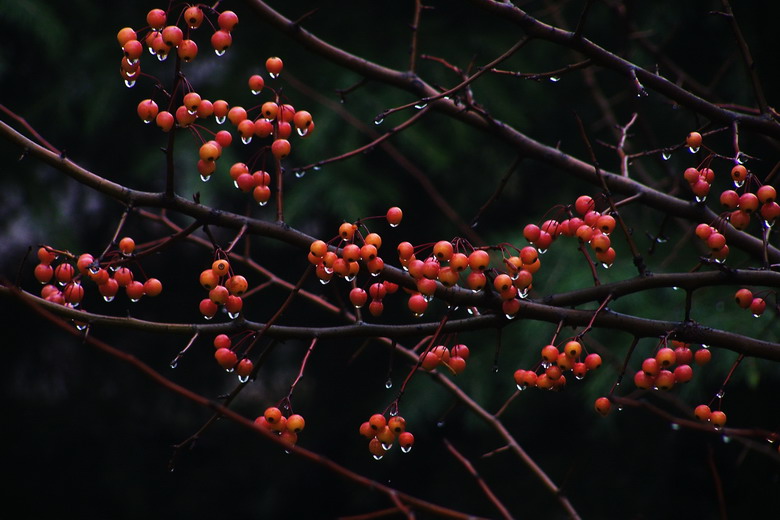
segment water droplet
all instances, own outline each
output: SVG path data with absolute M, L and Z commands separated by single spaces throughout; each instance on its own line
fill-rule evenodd
M 247 144 L 248 144 L 252 141 L 252 137 L 251 135 L 249 136 L 242 136 L 241 139 L 242 143 L 246 145 Z
M 668 238 L 664 236 L 659 236 L 655 238 L 656 243 L 662 244 L 668 242 Z
M 343 278 L 348 282 L 352 282 L 356 277 L 356 275 L 354 274 L 350 275 L 348 275 Z
M 158 61 L 162 62 L 166 61 L 168 57 L 168 53 L 158 53 L 156 54 Z
M 279 73 L 270 73 L 269 71 L 269 75 L 271 79 L 275 79 L 279 77 Z
M 423 313 L 413 313 L 413 315 L 415 318 L 419 318 L 423 316 Z
M 515 318 L 515 315 L 513 314 L 505 314 L 506 319 L 511 320 Z
M 672 430 L 676 431 L 680 430 L 680 425 L 677 423 L 676 422 L 672 422 L 670 426 Z
M 176 369 L 178 366 L 178 359 L 174 359 L 170 364 L 170 368 L 172 369 Z
M 725 258 L 717 258 L 716 257 L 715 262 L 721 264 L 725 263 Z
M 518 292 L 518 296 L 522 299 L 526 299 L 527 298 L 529 293 L 528 288 L 525 288 Z
M 227 49 L 220 49 L 222 50 L 216 49 L 215 50 L 215 54 L 218 56 L 222 56 L 225 54 L 226 50 Z
M 370 275 L 373 277 L 377 277 L 381 274 L 378 270 L 377 272 L 370 272 Z
M 388 389 L 392 388 L 393 384 L 392 379 L 388 378 L 386 382 L 385 383 L 385 388 Z
M 373 458 L 378 461 L 382 459 L 383 457 L 383 455 L 375 455 L 377 454 L 373 455 Z
M 707 344 L 701 344 L 701 347 L 704 349 L 708 349 L 711 347 Z
M 516 386 L 518 391 L 523 391 L 528 387 L 525 385 L 517 384 Z
M 669 152 L 664 151 L 661 155 L 662 159 L 662 160 L 666 161 L 670 159 L 672 154 Z
M 200 177 L 201 181 L 206 182 L 208 182 L 209 181 L 211 177 L 210 175 L 208 176 L 200 175 Z
M 561 78 L 557 76 L 550 76 L 549 79 L 549 81 L 555 83 L 559 82 Z
M 397 223 L 390 223 L 390 227 L 395 228 L 399 226 L 399 224 Z
M 223 125 L 226 120 L 226 116 L 215 116 L 216 123 L 221 125 L 222 123 Z
M 306 170 L 299 170 L 295 172 L 295 177 L 297 178 L 301 178 L 305 176 L 306 172 Z
M 416 104 L 414 106 L 415 109 L 420 110 L 426 107 L 428 103 L 423 101 Z
M 249 376 L 247 375 L 239 375 L 238 378 L 239 382 L 242 383 L 247 383 L 249 380 Z
M 623 408 L 622 406 L 618 406 L 617 409 L 618 412 L 620 412 L 624 409 Z
M 580 380 L 582 380 L 586 377 L 582 374 L 579 374 L 579 373 L 575 375 L 575 379 Z
M 257 90 L 251 89 L 251 93 L 254 95 L 257 95 L 261 93 L 261 90 Z
M 326 274 L 333 274 L 333 272 L 334 272 L 332 267 L 325 267 L 324 270 Z
M 266 206 L 268 203 L 268 201 L 266 200 L 264 201 L 258 201 L 258 205 L 262 207 L 262 206 Z
M 401 446 L 401 449 L 402 453 L 409 453 L 412 449 L 413 446 L 409 445 L 405 446 Z
M 689 152 L 693 154 L 698 153 L 698 151 L 701 149 L 698 147 L 688 147 Z
M 678 288 L 680 287 L 674 286 L 673 285 L 672 290 L 677 291 L 681 288 Z
M 321 166 L 319 165 L 315 165 L 311 168 L 315 171 L 319 171 L 321 170 Z
M 114 300 L 115 297 L 113 296 L 104 296 L 103 298 L 106 302 L 110 302 Z
M 538 249 L 537 252 L 541 255 L 546 253 L 547 251 L 547 249 Z
M 134 303 L 138 302 L 141 299 L 139 298 L 130 298 L 130 301 Z
M 241 312 L 232 313 L 234 312 L 228 312 L 228 315 L 230 319 L 235 319 L 239 317 L 240 313 Z
M 195 109 L 187 109 L 188 114 L 191 115 L 196 115 L 197 113 L 197 108 Z
M 303 137 L 308 133 L 308 129 L 304 128 L 297 128 L 297 132 L 300 137 Z
M 740 165 L 745 163 L 746 161 L 747 163 L 747 157 L 741 152 L 739 152 L 735 158 L 735 162 Z
M 759 314 L 753 314 L 752 316 L 755 318 L 759 318 L 762 316 Z
M 745 181 L 743 180 L 734 180 L 733 183 L 736 188 L 741 188 L 744 184 Z
M 136 82 L 135 80 L 130 80 L 126 79 L 124 82 L 126 87 L 129 88 L 131 88 L 135 86 Z
M 382 116 L 377 116 L 374 120 L 374 124 L 376 125 L 380 125 L 383 123 L 384 119 L 384 117 Z
M 605 269 L 609 269 L 612 265 L 613 264 L 601 263 L 602 267 Z
M 721 389 L 715 395 L 716 398 L 721 399 L 723 398 L 725 394 L 725 390 Z
M 151 55 L 155 55 L 156 53 L 156 51 L 151 47 L 147 47 L 148 51 Z
M 384 443 L 384 442 L 381 444 L 384 450 L 388 451 L 392 448 L 393 444 L 391 443 Z
M 240 189 L 238 183 L 234 179 L 233 184 L 236 189 Z
M 697 195 L 696 197 L 695 195 L 695 200 L 697 203 L 701 203 L 705 201 L 706 201 L 706 196 L 701 197 Z
M 324 285 L 328 284 L 330 282 L 330 278 L 326 279 L 323 279 L 321 278 L 319 279 L 321 284 Z
M 211 316 L 203 315 L 204 319 L 209 320 L 213 319 L 213 316 Z
M 87 328 L 87 324 L 79 322 L 75 322 L 75 328 L 76 326 L 77 330 L 82 331 L 86 329 Z
M 226 370 L 227 373 L 232 373 L 234 372 L 234 368 L 229 368 L 227 369 Z

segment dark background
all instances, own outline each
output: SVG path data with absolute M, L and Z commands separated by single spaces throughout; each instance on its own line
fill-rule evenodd
M 6 510 L 21 508 L 23 519 L 66 513 L 83 518 L 337 517 L 391 507 L 387 499 L 293 456 L 229 421 L 220 421 L 169 471 L 172 447 L 194 433 L 211 414 L 159 386 L 132 367 L 82 344 L 11 299 L 0 300 L 4 334 L 1 380 L 4 406 L 2 462 L 10 481 L 2 490 Z M 610 389 L 631 339 L 626 333 L 593 331 L 589 345 L 606 359 L 603 370 L 559 393 L 525 391 L 501 417 L 511 433 L 567 495 L 584 518 L 717 518 L 719 484 L 730 518 L 745 518 L 780 507 L 777 451 L 768 445 L 677 429 L 644 411 L 627 409 L 603 419 L 592 412 L 592 401 Z M 481 456 L 502 446 L 496 435 L 421 373 L 409 387 L 401 408 L 418 443 L 408 456 L 394 449 L 380 463 L 371 459 L 357 426 L 391 402 L 409 367 L 377 343 L 343 339 L 319 344 L 293 397 L 293 408 L 308 419 L 299 444 L 377 480 L 431 501 L 489 518 L 497 515 L 465 470 L 445 451 L 443 436 L 474 462 L 480 473 L 516 517 L 564 518 L 559 505 L 524 466 L 507 453 Z M 136 189 L 160 191 L 164 182 L 164 136 L 135 117 L 135 104 L 155 91 L 148 80 L 127 90 L 117 73 L 121 53 L 114 36 L 122 26 L 142 27 L 151 2 L 7 1 L 0 8 L 0 103 L 26 119 L 44 137 L 85 168 Z M 285 59 L 284 93 L 295 106 L 314 113 L 317 130 L 307 141 L 293 140 L 293 167 L 349 151 L 371 140 L 369 135 L 405 121 L 405 111 L 390 117 L 378 128 L 371 120 L 384 109 L 413 101 L 409 94 L 370 81 L 340 102 L 336 91 L 356 84 L 361 78 L 314 55 L 262 23 L 240 2 L 222 3 L 240 15 L 232 49 L 218 60 L 208 46 L 208 28 L 199 29 L 200 56 L 183 71 L 204 96 L 252 105 L 245 79 L 274 54 Z M 34 293 L 35 248 L 42 243 L 77 253 L 103 251 L 124 208 L 29 158 L 18 161 L 21 151 L 2 141 L 0 145 L 0 234 L 2 275 Z M 391 204 L 405 208 L 405 223 L 393 230 L 376 220 L 391 263 L 396 242 L 425 243 L 460 235 L 458 226 L 444 218 L 422 186 L 383 149 L 286 180 L 286 221 L 314 237 L 332 237 L 341 221 L 383 214 Z M 712 100 L 753 105 L 752 91 L 727 22 L 710 12 L 721 8 L 719 2 L 622 2 L 637 30 L 630 39 L 609 3 L 595 2 L 585 35 L 650 70 L 658 60 L 639 46 L 638 37 L 645 37 L 705 88 Z M 486 135 L 432 113 L 390 142 L 426 176 L 468 224 L 494 192 L 516 157 L 514 151 Z M 614 143 L 616 136 L 577 71 L 555 83 L 487 75 L 472 87 L 478 100 L 498 118 L 539 140 L 586 159 L 574 113 L 585 121 L 592 141 Z M 272 2 L 293 20 L 318 7 L 303 26 L 328 42 L 392 68 L 406 68 L 413 2 L 330 2 Z M 518 40 L 521 31 L 463 2 L 432 2 L 421 23 L 419 50 L 464 69 L 490 61 Z M 598 190 L 526 159 L 473 229 L 488 243 L 522 244 L 521 229 L 553 207 Z M 498 334 L 493 329 L 458 336 L 473 349 L 468 369 L 456 381 L 489 411 L 496 411 L 514 391 L 513 370 L 532 367 L 555 328 L 553 324 L 522 322 L 503 330 L 497 373 L 493 369 Z M 164 281 L 164 295 L 134 305 L 119 296 L 110 306 L 91 293 L 83 306 L 95 312 L 160 321 L 200 323 L 198 273 L 211 262 L 212 252 L 194 244 L 179 244 L 162 255 L 144 260 L 143 271 Z M 174 381 L 212 399 L 233 389 L 236 379 L 215 367 L 209 342 L 200 339 L 174 371 L 168 365 L 189 338 L 104 328 L 90 333 L 135 356 Z M 597 70 L 594 76 L 621 125 L 640 113 L 629 147 L 634 151 L 674 145 L 706 122 L 655 94 L 636 99 L 628 81 L 612 72 Z M 747 359 L 732 378 L 723 404 L 732 426 L 779 429 L 778 371 L 771 363 Z M 177 144 L 178 194 L 200 193 L 203 203 L 272 220 L 273 209 L 251 205 L 229 185 L 225 166 L 246 156 L 239 142 L 231 147 L 210 184 L 203 184 L 194 170 L 197 144 L 183 132 Z M 771 105 L 778 91 L 776 8 L 765 1 L 734 7 Z M 251 418 L 286 395 L 307 345 L 291 341 L 278 347 L 233 408 Z M 774 311 L 757 321 L 731 304 L 732 287 L 698 291 L 693 317 L 711 326 L 777 341 L 778 329 Z M 712 397 L 737 355 L 719 350 L 688 386 L 648 399 L 680 415 Z M 571 243 L 560 243 L 547 253 L 535 285 L 536 297 L 593 283 Z M 687 225 L 675 222 L 664 229 L 669 240 L 646 257 L 652 271 L 690 270 L 700 253 Z M 254 238 L 250 247 L 254 259 L 293 283 L 306 266 L 305 255 L 289 246 Z M 654 318 L 681 319 L 683 295 L 664 289 L 618 301 L 617 310 Z M 534 42 L 501 67 L 530 73 L 552 70 L 580 59 L 545 42 Z M 668 161 L 648 156 L 634 166 L 653 185 L 673 192 L 692 157 L 681 150 Z M 523 6 L 546 22 L 573 28 L 584 2 L 526 2 Z M 636 206 L 624 211 L 644 251 L 664 216 Z M 741 146 L 757 157 L 750 168 L 762 177 L 775 165 L 777 154 L 760 136 L 741 134 Z M 272 288 L 247 303 L 246 315 L 264 322 L 284 300 L 286 292 Z M 317 325 L 341 323 L 298 301 L 284 316 L 284 324 Z M 459 79 L 434 61 L 420 60 L 419 73 L 430 83 L 453 86 Z M 144 242 L 169 233 L 153 223 L 131 216 L 124 232 Z M 635 275 L 625 243 L 618 245 L 619 263 L 601 275 L 611 282 Z M 400 296 L 377 322 L 411 321 Z M 334 301 L 347 296 L 345 284 L 306 285 Z M 614 172 L 618 164 L 611 148 L 596 145 L 602 166 Z M 157 75 L 168 69 L 145 54 L 143 71 Z M 710 139 L 707 145 L 731 153 L 725 132 Z M 751 260 L 734 251 L 730 264 L 746 267 Z M 650 354 L 656 342 L 641 340 L 637 351 Z M 221 243 L 229 243 L 233 233 L 214 230 Z M 362 126 L 354 126 L 340 114 L 343 108 Z M 391 365 L 394 388 L 384 388 Z

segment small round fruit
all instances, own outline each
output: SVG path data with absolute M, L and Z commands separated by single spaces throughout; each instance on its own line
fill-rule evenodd
M 698 132 L 693 131 L 689 133 L 686 137 L 686 146 L 695 149 L 700 147 L 703 141 L 702 135 Z
M 135 244 L 134 240 L 130 237 L 125 237 L 120 240 L 118 247 L 122 254 L 127 255 L 131 255 L 135 250 Z
M 272 78 L 276 78 L 281 72 L 283 68 L 283 62 L 280 58 L 276 57 L 269 57 L 266 61 L 265 65 L 267 70 Z
M 727 418 L 725 413 L 721 411 L 717 410 L 711 412 L 709 420 L 713 425 L 716 428 L 720 429 L 725 425 Z
M 699 420 L 703 422 L 709 421 L 711 416 L 711 410 L 709 406 L 704 404 L 699 404 L 694 410 L 694 416 Z
M 162 284 L 159 279 L 155 278 L 148 278 L 144 283 L 144 294 L 148 296 L 153 297 L 158 296 L 162 291 Z
M 391 207 L 386 214 L 386 218 L 389 224 L 393 227 L 398 226 L 402 220 L 403 214 L 402 210 L 398 207 Z
M 216 350 L 214 356 L 220 366 L 226 370 L 233 370 L 237 363 L 237 357 L 235 353 L 228 348 L 221 348 Z
M 220 276 L 224 276 L 229 274 L 230 264 L 226 259 L 218 259 L 212 263 L 212 270 L 216 275 Z
M 597 412 L 603 416 L 608 415 L 611 410 L 612 402 L 606 397 L 600 397 L 595 400 L 594 407 Z

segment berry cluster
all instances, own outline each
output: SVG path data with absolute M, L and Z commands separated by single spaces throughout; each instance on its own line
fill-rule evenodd
M 726 242 L 726 238 L 724 234 L 720 232 L 717 228 L 705 223 L 700 223 L 695 229 L 695 233 L 697 237 L 704 241 L 707 247 L 710 251 L 710 258 L 720 263 L 724 262 L 729 253 L 729 247 Z
M 389 451 L 397 440 L 403 453 L 408 453 L 412 448 L 414 444 L 414 435 L 406 430 L 406 422 L 404 418 L 398 415 L 392 416 L 388 419 L 382 414 L 377 413 L 371 416 L 368 421 L 363 422 L 359 429 L 360 434 L 369 440 L 368 448 L 374 459 L 379 460 Z
M 218 364 L 229 373 L 235 371 L 238 376 L 240 382 L 244 383 L 248 381 L 254 369 L 254 364 L 248 357 L 244 357 L 239 361 L 236 351 L 237 344 L 234 346 L 231 338 L 226 334 L 218 334 L 213 341 L 213 345 L 215 349 L 214 356 Z
M 198 54 L 198 44 L 190 38 L 191 34 L 202 25 L 205 15 L 201 6 L 189 6 L 184 9 L 181 19 L 185 24 L 183 29 L 176 24 L 168 24 L 168 13 L 162 9 L 152 9 L 147 14 L 146 21 L 148 25 L 140 35 L 130 27 L 124 27 L 117 32 L 117 40 L 123 51 L 123 57 L 120 64 L 120 74 L 128 87 L 132 87 L 141 73 L 140 60 L 145 48 L 160 61 L 165 61 L 172 50 L 176 50 L 178 57 L 185 62 L 192 62 Z M 217 55 L 223 55 L 232 42 L 231 32 L 238 22 L 238 16 L 233 11 L 223 11 L 217 15 L 217 28 L 211 37 L 211 44 Z M 210 14 L 218 14 L 212 8 L 206 8 Z
M 699 348 L 694 353 L 689 344 L 677 341 L 672 341 L 672 347 L 667 346 L 666 342 L 662 340 L 657 349 L 655 355 L 644 359 L 639 370 L 634 374 L 634 384 L 641 389 L 647 389 L 670 390 L 677 384 L 689 382 L 693 376 L 692 362 L 700 366 L 710 362 L 712 355 L 710 350 L 706 348 Z
M 470 351 L 468 347 L 464 344 L 457 344 L 448 349 L 445 345 L 438 345 L 421 355 L 420 360 L 420 365 L 424 370 L 431 371 L 441 365 L 449 369 L 452 373 L 456 375 L 461 373 L 465 370 Z
M 697 405 L 694 410 L 694 415 L 699 421 L 711 423 L 716 429 L 720 429 L 725 425 L 727 418 L 726 414 L 720 410 L 711 410 L 711 406 L 704 404 Z
M 230 264 L 226 258 L 219 258 L 221 253 L 218 249 L 217 254 L 218 258 L 212 263 L 211 267 L 202 271 L 199 278 L 201 286 L 208 291 L 208 297 L 200 301 L 199 308 L 201 313 L 206 320 L 214 318 L 221 305 L 232 319 L 238 318 L 243 306 L 242 295 L 248 290 L 248 282 L 244 276 L 234 274 Z
M 577 237 L 582 244 L 588 244 L 599 262 L 605 267 L 611 266 L 616 257 L 616 253 L 611 244 L 610 235 L 615 228 L 617 223 L 614 216 L 605 211 L 596 210 L 596 200 L 587 195 L 580 195 L 573 205 L 565 208 L 568 218 L 562 220 L 552 219 L 544 221 L 541 225 L 531 224 L 526 225 L 523 231 L 524 237 L 542 253 L 546 251 L 558 236 Z
M 760 317 L 766 309 L 766 302 L 764 298 L 757 296 L 749 289 L 745 288 L 740 288 L 735 294 L 735 298 L 736 302 L 741 308 L 750 310 L 754 317 Z
M 255 424 L 277 434 L 283 441 L 292 446 L 296 445 L 298 438 L 298 434 L 305 428 L 305 420 L 303 416 L 298 414 L 292 414 L 285 416 L 279 407 L 274 406 L 266 408 L 263 415 L 258 416 L 255 420 Z
M 339 227 L 337 236 L 332 241 L 337 240 L 342 245 L 340 249 L 332 250 L 324 240 L 315 240 L 310 246 L 308 261 L 315 266 L 316 277 L 325 285 L 335 276 L 351 282 L 355 279 L 360 271 L 361 263 L 372 277 L 379 276 L 385 265 L 379 251 L 382 244 L 382 237 L 374 232 L 368 232 L 364 235 L 361 230 L 368 231 L 363 222 L 352 223 L 344 222 Z M 398 288 L 397 284 L 386 281 L 371 283 L 368 291 L 360 287 L 354 287 L 349 294 L 350 302 L 357 308 L 361 308 L 367 303 L 370 295 L 369 312 L 374 316 L 382 315 L 384 307 L 383 300 L 386 295 L 396 292 Z M 392 208 L 388 211 L 387 218 L 391 226 L 400 224 L 402 214 L 400 208 Z
M 315 126 L 311 114 L 281 101 L 279 93 L 270 88 L 274 99 L 248 109 L 238 105 L 232 106 L 223 99 L 212 101 L 201 96 L 181 75 L 183 81 L 178 81 L 170 94 L 159 88 L 156 95 L 165 95 L 164 109 L 151 97 L 140 101 L 137 107 L 138 116 L 145 123 L 155 122 L 162 131 L 169 132 L 175 128 L 190 128 L 200 143 L 197 168 L 202 180 L 207 181 L 215 171 L 223 150 L 232 144 L 234 132 L 238 134 L 244 144 L 249 144 L 254 137 L 272 138 L 272 142 L 262 149 L 278 160 L 287 157 L 291 150 L 290 137 L 294 128 L 299 136 L 306 137 L 312 134 Z M 197 44 L 189 38 L 191 32 L 200 27 L 204 19 L 204 8 L 208 14 L 218 14 L 210 7 L 190 6 L 185 8 L 179 19 L 184 26 L 166 25 L 170 13 L 155 8 L 147 15 L 148 31 L 142 39 L 132 28 L 126 27 L 120 30 L 117 37 L 123 50 L 122 75 L 128 87 L 134 86 L 140 74 L 140 60 L 144 46 L 161 61 L 165 60 L 172 49 L 176 49 L 180 59 L 185 62 L 192 61 L 197 54 Z M 264 206 L 271 197 L 270 176 L 261 169 L 251 173 L 249 166 L 239 162 L 231 165 L 230 174 L 236 187 L 246 192 L 252 192 L 254 199 Z M 238 22 L 237 16 L 231 11 L 222 11 L 217 18 L 218 29 L 212 34 L 211 43 L 218 55 L 222 55 L 232 42 L 232 31 Z M 283 61 L 277 57 L 269 57 L 264 65 L 270 79 L 278 78 L 283 68 Z M 228 120 L 232 125 L 234 130 L 209 131 L 197 122 L 213 116 L 219 125 Z M 252 74 L 248 80 L 248 86 L 253 95 L 261 94 L 267 84 L 261 74 Z M 207 132 L 213 135 L 211 139 L 202 137 L 201 132 Z
M 549 344 L 541 348 L 541 359 L 533 370 L 518 369 L 514 373 L 514 379 L 518 390 L 524 390 L 529 387 L 535 387 L 548 390 L 557 389 L 562 389 L 566 383 L 565 372 L 571 372 L 577 380 L 582 380 L 589 371 L 595 370 L 601 366 L 602 362 L 601 355 L 594 353 L 584 354 L 583 345 L 579 337 L 566 341 L 561 350 L 557 345 Z
M 148 278 L 143 282 L 134 279 L 133 271 L 125 264 L 133 257 L 136 248 L 135 241 L 129 237 L 125 237 L 119 241 L 118 249 L 107 252 L 105 261 L 100 262 L 92 254 L 84 253 L 76 257 L 70 253 L 56 250 L 48 246 L 39 247 L 37 254 L 39 262 L 34 269 L 34 276 L 44 286 L 40 294 L 46 300 L 73 307 L 79 306 L 84 298 L 85 292 L 81 281 L 87 278 L 95 283 L 101 296 L 108 302 L 113 301 L 122 287 L 132 302 L 137 302 L 145 295 L 152 297 L 159 295 L 162 291 L 162 284 L 157 278 Z M 50 283 L 53 279 L 57 285 Z M 55 264 L 62 257 L 60 262 Z

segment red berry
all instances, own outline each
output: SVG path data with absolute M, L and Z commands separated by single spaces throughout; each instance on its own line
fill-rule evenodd
M 158 106 L 153 100 L 149 99 L 145 99 L 139 103 L 137 108 L 137 112 L 139 116 L 145 123 L 149 123 L 154 120 L 157 116 L 159 112 Z
M 696 406 L 694 410 L 694 414 L 697 419 L 703 422 L 709 421 L 711 416 L 711 410 L 709 406 L 704 404 Z
M 393 227 L 398 226 L 402 220 L 403 214 L 402 210 L 398 207 L 392 207 L 387 211 L 386 218 L 389 224 Z
M 229 31 L 223 30 L 218 30 L 213 33 L 211 37 L 211 44 L 214 49 L 216 54 L 219 56 L 223 55 L 226 51 L 232 44 L 232 37 Z
M 694 360 L 696 364 L 701 366 L 710 362 L 712 357 L 712 352 L 708 349 L 703 348 L 697 350 L 694 354 Z
M 369 424 L 372 429 L 376 432 L 380 430 L 386 426 L 387 422 L 385 416 L 382 414 L 377 413 L 372 415 L 369 419 Z
M 237 357 L 235 353 L 228 348 L 220 348 L 215 351 L 214 356 L 220 366 L 226 370 L 233 370 L 237 363 Z
M 427 309 L 428 303 L 424 296 L 418 293 L 419 294 L 414 294 L 409 298 L 408 303 L 409 308 L 415 316 L 421 316 L 425 311 Z
M 283 66 L 283 62 L 280 58 L 276 57 L 269 57 L 266 61 L 265 65 L 267 70 L 272 78 L 278 77 L 282 70 Z
M 236 14 L 232 11 L 227 10 L 222 12 L 218 17 L 217 22 L 220 28 L 224 31 L 232 31 L 238 22 L 238 18 Z
M 766 307 L 766 303 L 764 299 L 758 297 L 753 299 L 749 307 L 751 312 L 752 312 L 753 316 L 757 317 L 761 315 L 764 311 Z
M 40 263 L 34 268 L 34 276 L 41 284 L 45 284 L 49 282 L 52 278 L 54 274 L 54 268 L 52 268 L 50 264 Z
M 600 355 L 596 353 L 591 353 L 586 356 L 584 362 L 588 370 L 594 370 L 600 367 L 602 363 L 602 360 Z
M 197 6 L 189 6 L 184 12 L 183 16 L 185 21 L 191 29 L 195 29 L 200 26 L 203 20 L 204 15 L 202 10 Z
M 289 154 L 291 150 L 291 146 L 289 142 L 285 139 L 275 139 L 271 146 L 271 150 L 274 156 L 278 159 L 284 158 Z
M 158 30 L 162 29 L 166 22 L 167 16 L 165 11 L 161 9 L 151 9 L 147 14 L 146 20 L 152 29 Z
M 248 81 L 248 85 L 250 89 L 253 94 L 259 94 L 263 90 L 264 86 L 264 79 L 259 75 L 251 75 Z
M 735 297 L 736 302 L 741 308 L 746 309 L 750 307 L 752 303 L 753 299 L 753 292 L 746 288 L 741 288 L 736 292 Z
M 364 289 L 355 287 L 350 291 L 349 296 L 350 301 L 356 308 L 360 308 L 364 306 L 368 299 L 368 295 Z
M 595 410 L 600 414 L 604 416 L 608 415 L 611 410 L 612 405 L 610 400 L 606 397 L 600 397 L 596 399 L 594 404 Z
M 695 149 L 700 147 L 703 141 L 702 135 L 698 132 L 690 132 L 686 137 L 686 146 Z
M 214 338 L 213 344 L 216 349 L 225 348 L 229 349 L 232 344 L 230 337 L 226 334 L 219 334 Z
M 156 278 L 149 278 L 143 283 L 144 289 L 144 294 L 148 296 L 153 297 L 158 296 L 162 291 L 162 283 Z
M 177 52 L 178 56 L 186 63 L 193 61 L 197 55 L 198 51 L 198 47 L 195 41 L 189 39 L 185 39 L 178 45 Z M 206 116 L 201 116 L 199 113 L 199 117 L 208 117 Z
M 727 418 L 725 412 L 719 411 L 712 411 L 709 419 L 710 421 L 716 429 L 720 429 L 725 425 Z

